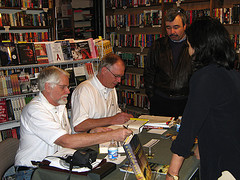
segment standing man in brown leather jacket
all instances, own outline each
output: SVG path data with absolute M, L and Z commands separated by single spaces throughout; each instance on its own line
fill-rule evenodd
M 144 71 L 144 78 L 146 93 L 150 100 L 150 114 L 153 115 L 170 116 L 174 117 L 181 116 L 184 110 L 187 100 L 189 86 L 188 86 L 190 77 L 192 72 L 191 63 L 191 59 L 188 53 L 188 48 L 187 41 L 185 33 L 187 19 L 183 9 L 179 8 L 172 8 L 167 11 L 165 17 L 165 21 L 167 36 L 157 39 L 153 44 L 149 50 L 145 64 Z

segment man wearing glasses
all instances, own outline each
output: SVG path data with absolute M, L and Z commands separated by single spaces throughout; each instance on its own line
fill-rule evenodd
M 77 87 L 73 92 L 71 99 L 72 115 L 71 120 L 73 128 L 75 132 L 85 132 L 97 127 L 107 126 L 117 124 L 122 124 L 126 122 L 133 117 L 132 115 L 122 112 L 118 105 L 116 89 L 115 88 L 116 85 L 121 82 L 121 78 L 124 76 L 125 66 L 124 61 L 117 55 L 113 54 L 109 54 L 104 57 L 100 63 L 98 70 L 98 74 L 92 78 L 81 83 Z M 105 128 L 106 132 L 110 129 Z M 101 127 L 101 132 L 103 130 Z
M 133 132 L 124 128 L 113 130 L 107 132 L 97 133 L 102 128 L 92 129 L 90 133 L 71 134 L 71 129 L 67 114 L 66 106 L 68 94 L 70 93 L 68 86 L 69 86 L 69 73 L 57 67 L 51 66 L 53 67 L 48 67 L 41 71 L 38 79 L 39 91 L 40 89 L 39 95 L 26 105 L 23 110 L 21 115 L 20 136 L 20 145 L 15 159 L 16 175 L 16 179 L 21 179 L 30 180 L 33 172 L 36 167 L 30 161 L 42 161 L 46 156 L 50 156 L 63 147 L 68 148 L 76 149 L 83 147 L 110 141 L 113 139 L 117 141 L 122 141 Z

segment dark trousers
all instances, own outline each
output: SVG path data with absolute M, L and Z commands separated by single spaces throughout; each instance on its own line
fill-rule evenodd
M 164 116 L 175 117 L 182 116 L 185 106 L 187 102 L 187 97 L 169 97 L 169 98 L 156 95 L 154 95 L 154 96 L 150 98 L 150 115 L 160 116 Z

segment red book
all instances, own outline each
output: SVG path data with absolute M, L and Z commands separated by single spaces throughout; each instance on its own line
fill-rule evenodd
M 12 137 L 18 139 L 17 133 L 16 129 L 11 129 L 12 133 Z

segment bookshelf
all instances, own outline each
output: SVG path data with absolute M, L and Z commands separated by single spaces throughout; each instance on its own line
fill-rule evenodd
M 164 17 L 163 15 L 166 10 L 172 7 L 179 6 L 185 10 L 188 16 L 189 22 L 202 14 L 209 15 L 218 18 L 223 18 L 223 22 L 230 34 L 235 44 L 235 48 L 240 58 L 239 50 L 240 50 L 239 40 L 240 36 L 240 32 L 239 19 L 237 23 L 229 20 L 232 18 L 230 14 L 234 6 L 238 6 L 238 13 L 240 10 L 240 4 L 239 0 L 230 0 L 226 1 L 220 0 L 176 0 L 172 2 L 162 1 L 154 0 L 156 1 L 128 1 L 114 0 L 116 1 L 106 0 L 105 3 L 105 14 L 106 16 L 105 21 L 106 27 L 105 31 L 106 33 L 105 37 L 110 40 L 113 47 L 114 52 L 120 55 L 124 59 L 127 66 L 126 69 L 126 74 L 132 74 L 133 79 L 129 79 L 129 81 L 134 81 L 134 74 L 139 74 L 140 76 L 143 74 L 144 60 L 146 57 L 149 48 L 154 40 L 166 34 L 165 28 Z M 133 97 L 137 95 L 141 90 L 141 94 L 144 94 L 144 88 L 140 89 L 131 87 L 131 91 L 126 85 L 119 87 L 120 96 L 124 90 L 127 97 L 122 97 L 127 102 L 120 105 L 127 111 L 133 109 L 138 108 L 139 114 L 143 113 L 146 114 L 146 106 L 142 109 L 133 105 L 135 101 Z M 218 17 L 219 13 L 216 9 L 223 9 L 222 12 L 227 11 L 220 17 Z M 133 61 L 129 65 L 129 58 Z M 135 115 L 137 110 L 134 110 Z
M 9 41 L 17 43 L 19 41 L 25 41 L 32 42 L 54 40 L 54 35 L 53 10 L 48 8 L 39 8 L 17 7 L 0 7 L 0 12 L 1 16 L 0 21 L 0 35 L 1 41 Z

